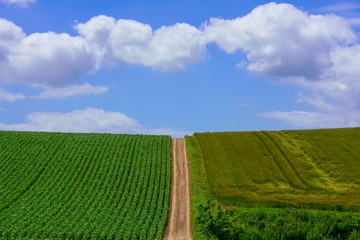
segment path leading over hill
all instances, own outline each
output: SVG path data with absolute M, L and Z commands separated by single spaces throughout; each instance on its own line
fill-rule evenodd
M 184 139 L 172 139 L 172 166 L 173 164 L 172 173 L 172 179 L 169 221 L 166 229 L 165 236 L 164 240 L 182 240 L 180 239 L 188 240 L 192 239 L 191 235 L 190 216 L 190 186 L 189 165 L 186 148 L 185 141 Z

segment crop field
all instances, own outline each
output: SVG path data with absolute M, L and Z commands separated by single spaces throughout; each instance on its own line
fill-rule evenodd
M 158 239 L 162 239 L 168 216 L 171 178 L 171 138 L 166 136 L 129 135 L 123 134 L 89 134 L 55 133 L 13 132 L 0 131 L 0 239 Z
M 350 129 L 344 129 L 289 131 L 230 132 L 214 133 L 198 133 L 194 135 L 198 140 L 203 154 L 206 173 L 211 190 L 217 197 L 240 200 L 246 202 L 256 202 L 277 205 L 289 204 L 300 207 L 332 206 L 360 207 L 360 127 Z
M 192 196 L 190 207 L 194 239 L 341 239 L 360 239 L 360 153 L 360 128 L 337 129 L 284 131 L 197 133 L 192 136 L 185 136 L 190 161 Z

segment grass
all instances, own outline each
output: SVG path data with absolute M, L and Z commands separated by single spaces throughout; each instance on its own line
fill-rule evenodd
M 360 176 L 359 161 L 360 129 L 356 128 L 345 129 L 263 132 L 195 133 L 193 137 L 185 136 L 191 168 L 191 181 L 192 191 L 191 208 L 192 230 L 194 239 L 360 239 L 360 216 L 358 212 L 360 203 L 360 184 L 356 176 Z
M 258 203 L 287 206 L 289 205 L 313 208 L 314 206 L 333 207 L 339 206 L 351 209 L 356 209 L 360 207 L 360 161 L 360 129 L 356 128 L 346 129 L 316 130 L 266 132 L 268 131 L 254 132 L 197 133 L 193 136 L 198 139 L 204 158 L 204 163 L 211 191 L 218 197 L 230 200 L 234 199 L 246 203 Z
M 167 220 L 169 207 L 171 172 L 171 159 L 170 148 L 171 138 L 167 136 L 157 136 L 110 134 L 39 133 L 23 132 L 8 132 L 0 131 L 0 239 L 149 239 L 162 238 Z

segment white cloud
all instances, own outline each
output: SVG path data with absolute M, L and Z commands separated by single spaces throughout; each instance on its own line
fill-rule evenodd
M 25 35 L 21 28 L 17 26 L 12 22 L 2 18 L 0 18 L 0 43 L 2 47 L 6 47 L 9 48 L 15 46 L 21 42 L 21 41 L 25 36 Z
M 344 127 L 360 125 L 360 65 L 360 46 L 357 42 L 357 35 L 351 28 L 351 21 L 333 14 L 321 15 L 312 15 L 300 10 L 289 4 L 282 4 L 270 3 L 256 8 L 246 16 L 230 20 L 226 19 L 211 19 L 210 23 L 205 26 L 204 34 L 207 41 L 217 43 L 221 49 L 228 53 L 234 53 L 241 51 L 246 54 L 247 60 L 237 65 L 259 74 L 277 78 L 286 83 L 298 85 L 310 91 L 312 95 L 308 96 L 303 96 L 298 100 L 314 107 L 313 111 L 266 112 L 259 115 L 264 117 L 280 119 L 297 126 L 308 127 Z M 359 4 L 342 4 L 328 7 L 327 11 L 331 10 L 344 11 L 359 9 Z
M 47 112 L 38 112 L 30 113 L 27 117 L 27 123 L 19 124 L 13 124 L 9 125 L 5 124 L 0 124 L 0 128 L 3 130 L 13 130 L 36 131 L 63 132 L 123 132 L 125 133 L 133 131 L 141 126 L 136 120 L 128 117 L 122 113 L 116 112 L 118 113 L 106 112 L 101 109 L 88 108 L 84 110 L 75 110 L 69 113 Z
M 17 26 L 13 23 L 5 19 L 0 18 L 0 81 L 5 79 L 6 77 L 7 79 L 7 74 L 9 71 L 9 56 L 11 55 L 11 51 L 17 47 L 21 42 L 25 35 L 20 27 Z
M 10 21 L 0 18 L 0 83 L 17 84 L 34 87 L 41 87 L 46 88 L 46 91 L 40 94 L 37 98 L 51 98 L 49 97 L 61 98 L 69 96 L 85 94 L 98 94 L 107 91 L 108 87 L 93 87 L 89 84 L 81 85 L 70 85 L 80 80 L 84 74 L 96 71 L 98 67 L 98 60 L 94 52 L 89 49 L 87 44 L 83 38 L 79 37 L 73 37 L 67 34 L 59 34 L 51 32 L 45 33 L 35 33 L 27 36 L 23 33 L 22 29 Z M 24 94 L 13 94 L 1 88 L 0 99 L 10 101 L 25 98 Z
M 339 45 L 344 45 L 355 42 L 356 36 L 352 31 L 348 22 L 344 19 L 335 15 L 310 15 L 300 10 L 289 4 L 282 4 L 270 3 L 256 8 L 246 16 L 230 20 L 212 18 L 209 24 L 205 26 L 204 36 L 207 41 L 217 43 L 222 49 L 228 53 L 234 53 L 239 50 L 245 53 L 250 63 L 247 67 L 250 71 L 265 75 L 279 77 L 301 76 L 311 79 L 315 79 L 320 78 L 331 65 L 330 53 L 332 49 Z
M 295 111 L 283 112 L 279 111 L 271 112 L 267 112 L 259 114 L 259 116 L 269 118 L 275 119 L 282 120 L 290 124 L 297 126 L 309 128 L 325 128 L 348 127 L 358 127 L 360 122 L 360 112 L 352 112 L 341 110 L 343 111 L 337 111 L 326 112 L 312 111 Z
M 112 52 L 108 48 L 108 43 L 109 37 L 116 23 L 116 19 L 108 16 L 101 15 L 92 18 L 85 23 L 80 23 L 74 26 L 74 28 L 87 43 L 94 53 L 98 61 L 97 64 L 97 68 L 100 68 L 103 64 L 106 58 L 109 65 L 110 60 L 105 55 Z
M 200 29 L 185 23 L 178 23 L 153 30 L 150 25 L 131 20 L 117 19 L 103 15 L 94 17 L 88 21 L 74 26 L 79 35 L 71 36 L 65 33 L 36 33 L 26 36 L 20 27 L 4 19 L 0 19 L 0 83 L 15 83 L 30 86 L 39 86 L 47 89 L 37 97 L 42 98 L 56 97 L 105 92 L 107 89 L 99 87 L 91 88 L 74 84 L 84 75 L 94 73 L 105 66 L 115 66 L 122 63 L 133 65 L 140 65 L 161 70 L 181 70 L 192 64 L 201 61 L 206 55 L 206 44 L 215 43 L 228 54 L 243 52 L 247 59 L 241 62 L 237 66 L 265 76 L 276 77 L 282 81 L 298 85 L 312 92 L 312 96 L 303 97 L 302 101 L 315 107 L 313 112 L 286 112 L 282 115 L 278 111 L 274 116 L 289 116 L 307 117 L 318 124 L 328 124 L 322 121 L 315 121 L 315 117 L 332 116 L 341 113 L 340 117 L 348 121 L 335 120 L 339 124 L 360 123 L 357 118 L 357 114 L 345 114 L 345 110 L 349 112 L 360 112 L 360 89 L 359 78 L 360 46 L 357 42 L 357 35 L 351 28 L 357 21 L 357 14 L 345 19 L 334 14 L 312 15 L 289 4 L 268 3 L 257 7 L 248 15 L 234 19 L 225 19 L 213 18 Z M 360 9 L 357 3 L 328 6 L 327 11 L 354 11 Z
M 19 99 L 24 99 L 27 97 L 24 94 L 20 93 L 14 94 L 0 87 L 0 100 L 11 102 L 13 102 Z
M 323 101 L 327 101 L 331 100 L 337 103 L 337 108 L 344 107 L 350 107 L 354 110 L 360 110 L 360 80 L 358 76 L 360 75 L 360 69 L 359 65 L 360 61 L 360 45 L 354 45 L 356 46 L 334 48 L 330 53 L 330 58 L 333 65 L 327 70 L 327 74 L 323 78 L 316 81 L 311 81 L 305 78 L 296 78 L 288 80 L 290 83 L 294 83 L 315 93 L 314 97 L 307 97 L 307 102 L 314 106 L 321 111 L 326 108 L 318 106 L 316 102 Z M 312 98 L 311 102 L 308 101 Z
M 178 23 L 174 25 L 166 27 L 162 27 L 154 32 L 154 36 L 149 44 L 151 49 L 145 58 L 144 63 L 145 66 L 150 66 L 156 69 L 174 70 L 179 69 L 184 69 L 186 66 L 202 60 L 205 49 L 205 42 L 203 41 L 202 34 L 198 29 L 185 23 Z M 153 56 L 158 56 L 155 58 L 151 57 Z
M 4 108 L 0 107 L 0 111 L 6 111 Z
M 111 88 L 108 86 L 93 86 L 88 83 L 81 85 L 73 85 L 64 87 L 56 88 L 46 88 L 46 90 L 42 92 L 37 96 L 32 97 L 38 99 L 59 98 L 64 98 L 72 96 L 83 95 L 88 95 L 101 94 L 109 90 Z
M 164 26 L 153 32 L 151 26 L 133 20 L 117 19 L 101 15 L 93 18 L 87 22 L 78 24 L 75 28 L 97 52 L 99 56 L 108 56 L 110 61 L 115 62 L 119 61 L 129 64 L 140 64 L 154 69 L 173 70 L 184 69 L 186 66 L 201 60 L 205 49 L 205 43 L 202 38 L 202 32 L 196 28 L 186 23 L 178 23 L 172 26 Z
M 0 44 L 0 59 L 6 59 L 1 66 L 7 75 L 0 80 L 33 86 L 54 87 L 62 87 L 78 81 L 83 75 L 95 72 L 106 65 L 113 66 L 120 63 L 136 64 L 162 70 L 181 70 L 192 64 L 202 60 L 206 55 L 206 45 L 215 41 L 226 53 L 244 52 L 248 60 L 237 65 L 241 67 L 245 67 L 251 71 L 265 75 L 279 77 L 304 77 L 308 79 L 317 79 L 323 76 L 332 65 L 330 54 L 334 48 L 356 43 L 356 37 L 347 20 L 335 15 L 310 15 L 289 4 L 282 4 L 270 3 L 256 8 L 246 16 L 233 19 L 222 19 L 212 18 L 209 24 L 200 29 L 185 23 L 179 23 L 154 30 L 148 25 L 132 20 L 118 19 L 102 15 L 94 17 L 84 23 L 73 26 L 80 36 L 71 36 L 65 33 L 35 33 L 25 37 L 21 29 L 8 21 L 1 18 L 0 23 L 7 26 L 0 33 L 0 40 L 7 36 L 12 46 Z
M 120 112 L 111 112 L 100 109 L 92 108 L 88 108 L 84 110 L 75 110 L 69 113 L 49 112 L 38 112 L 30 113 L 27 117 L 26 123 L 18 124 L 8 124 L 0 123 L 0 129 L 3 130 L 30 131 L 64 132 L 82 132 L 105 133 L 118 133 L 141 134 L 162 134 L 171 135 L 174 137 L 182 137 L 186 134 L 192 134 L 193 132 L 178 131 L 173 129 L 148 129 L 139 124 L 137 120 L 131 118 Z
M 153 31 L 150 26 L 133 20 L 116 19 L 106 16 L 97 16 L 84 23 L 80 23 L 74 27 L 81 36 L 70 36 L 69 34 L 49 32 L 45 33 L 34 33 L 27 36 L 23 33 L 22 29 L 11 22 L 0 18 L 0 71 L 0 82 L 11 84 L 20 84 L 33 87 L 56 88 L 64 87 L 76 83 L 84 75 L 94 73 L 105 65 L 113 66 L 119 63 L 138 64 L 156 69 L 169 70 L 180 70 L 193 63 L 202 59 L 205 45 L 201 37 L 202 32 L 189 24 L 179 23 L 172 26 L 165 26 Z
M 88 83 L 81 85 L 73 85 L 62 87 L 45 87 L 45 90 L 36 96 L 27 96 L 22 93 L 18 93 L 14 94 L 0 87 L 0 100 L 11 102 L 22 99 L 47 99 L 54 98 L 61 99 L 73 96 L 86 95 L 93 95 L 102 94 L 106 92 L 110 89 L 110 86 L 93 86 Z
M 8 4 L 12 4 L 16 5 L 20 7 L 28 7 L 29 2 L 30 3 L 34 3 L 37 1 L 35 0 L 1 0 L 2 3 Z
M 9 70 L 7 82 L 18 83 L 33 86 L 64 86 L 80 79 L 80 77 L 95 70 L 96 66 L 96 59 L 93 53 L 88 49 L 85 40 L 79 37 L 72 37 L 67 34 L 58 34 L 51 32 L 46 33 L 37 33 L 29 35 L 22 40 L 21 44 L 14 48 L 8 57 L 9 61 Z
M 64 86 L 75 82 L 84 75 L 95 72 L 105 65 L 115 65 L 119 63 L 136 64 L 162 70 L 181 70 L 192 64 L 202 60 L 206 54 L 206 44 L 213 42 L 217 43 L 226 53 L 233 53 L 239 50 L 246 54 L 248 61 L 244 61 L 238 65 L 260 74 L 278 77 L 304 77 L 308 79 L 316 79 L 321 77 L 332 64 L 330 54 L 334 48 L 355 42 L 356 36 L 345 19 L 334 15 L 310 15 L 289 4 L 280 4 L 270 3 L 256 8 L 246 16 L 228 20 L 213 18 L 202 30 L 185 23 L 179 23 L 154 30 L 148 25 L 132 20 L 118 19 L 102 15 L 94 17 L 84 23 L 73 26 L 80 36 L 73 36 L 63 33 L 35 33 L 25 37 L 20 28 L 16 27 L 20 33 L 12 48 L 6 51 L 8 62 L 7 81 L 29 85 L 44 86 Z
M 314 111 L 298 111 L 278 112 L 280 111 L 262 113 L 260 116 L 282 120 L 294 125 L 302 127 L 351 127 L 360 126 L 360 64 L 360 45 L 348 47 L 340 47 L 333 50 L 330 55 L 333 64 L 328 73 L 327 77 L 318 81 L 310 81 L 304 78 L 297 79 L 290 81 L 312 91 L 314 95 L 306 96 L 299 94 L 299 102 L 304 102 L 314 107 Z
M 360 126 L 360 65 L 360 45 L 355 46 L 336 48 L 330 54 L 333 65 L 329 71 L 329 76 L 319 81 L 314 82 L 303 79 L 298 79 L 297 84 L 314 92 L 314 96 L 300 96 L 300 100 L 312 105 L 316 110 L 312 112 L 272 112 L 261 115 L 272 118 L 281 119 L 298 126 L 325 127 L 349 127 Z

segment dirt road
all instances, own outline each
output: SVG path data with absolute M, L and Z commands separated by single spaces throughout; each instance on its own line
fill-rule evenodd
M 189 165 L 186 148 L 185 141 L 184 139 L 173 139 L 172 142 L 172 179 L 169 220 L 165 232 L 164 240 L 188 240 L 192 239 L 191 233 L 190 216 L 190 182 Z

